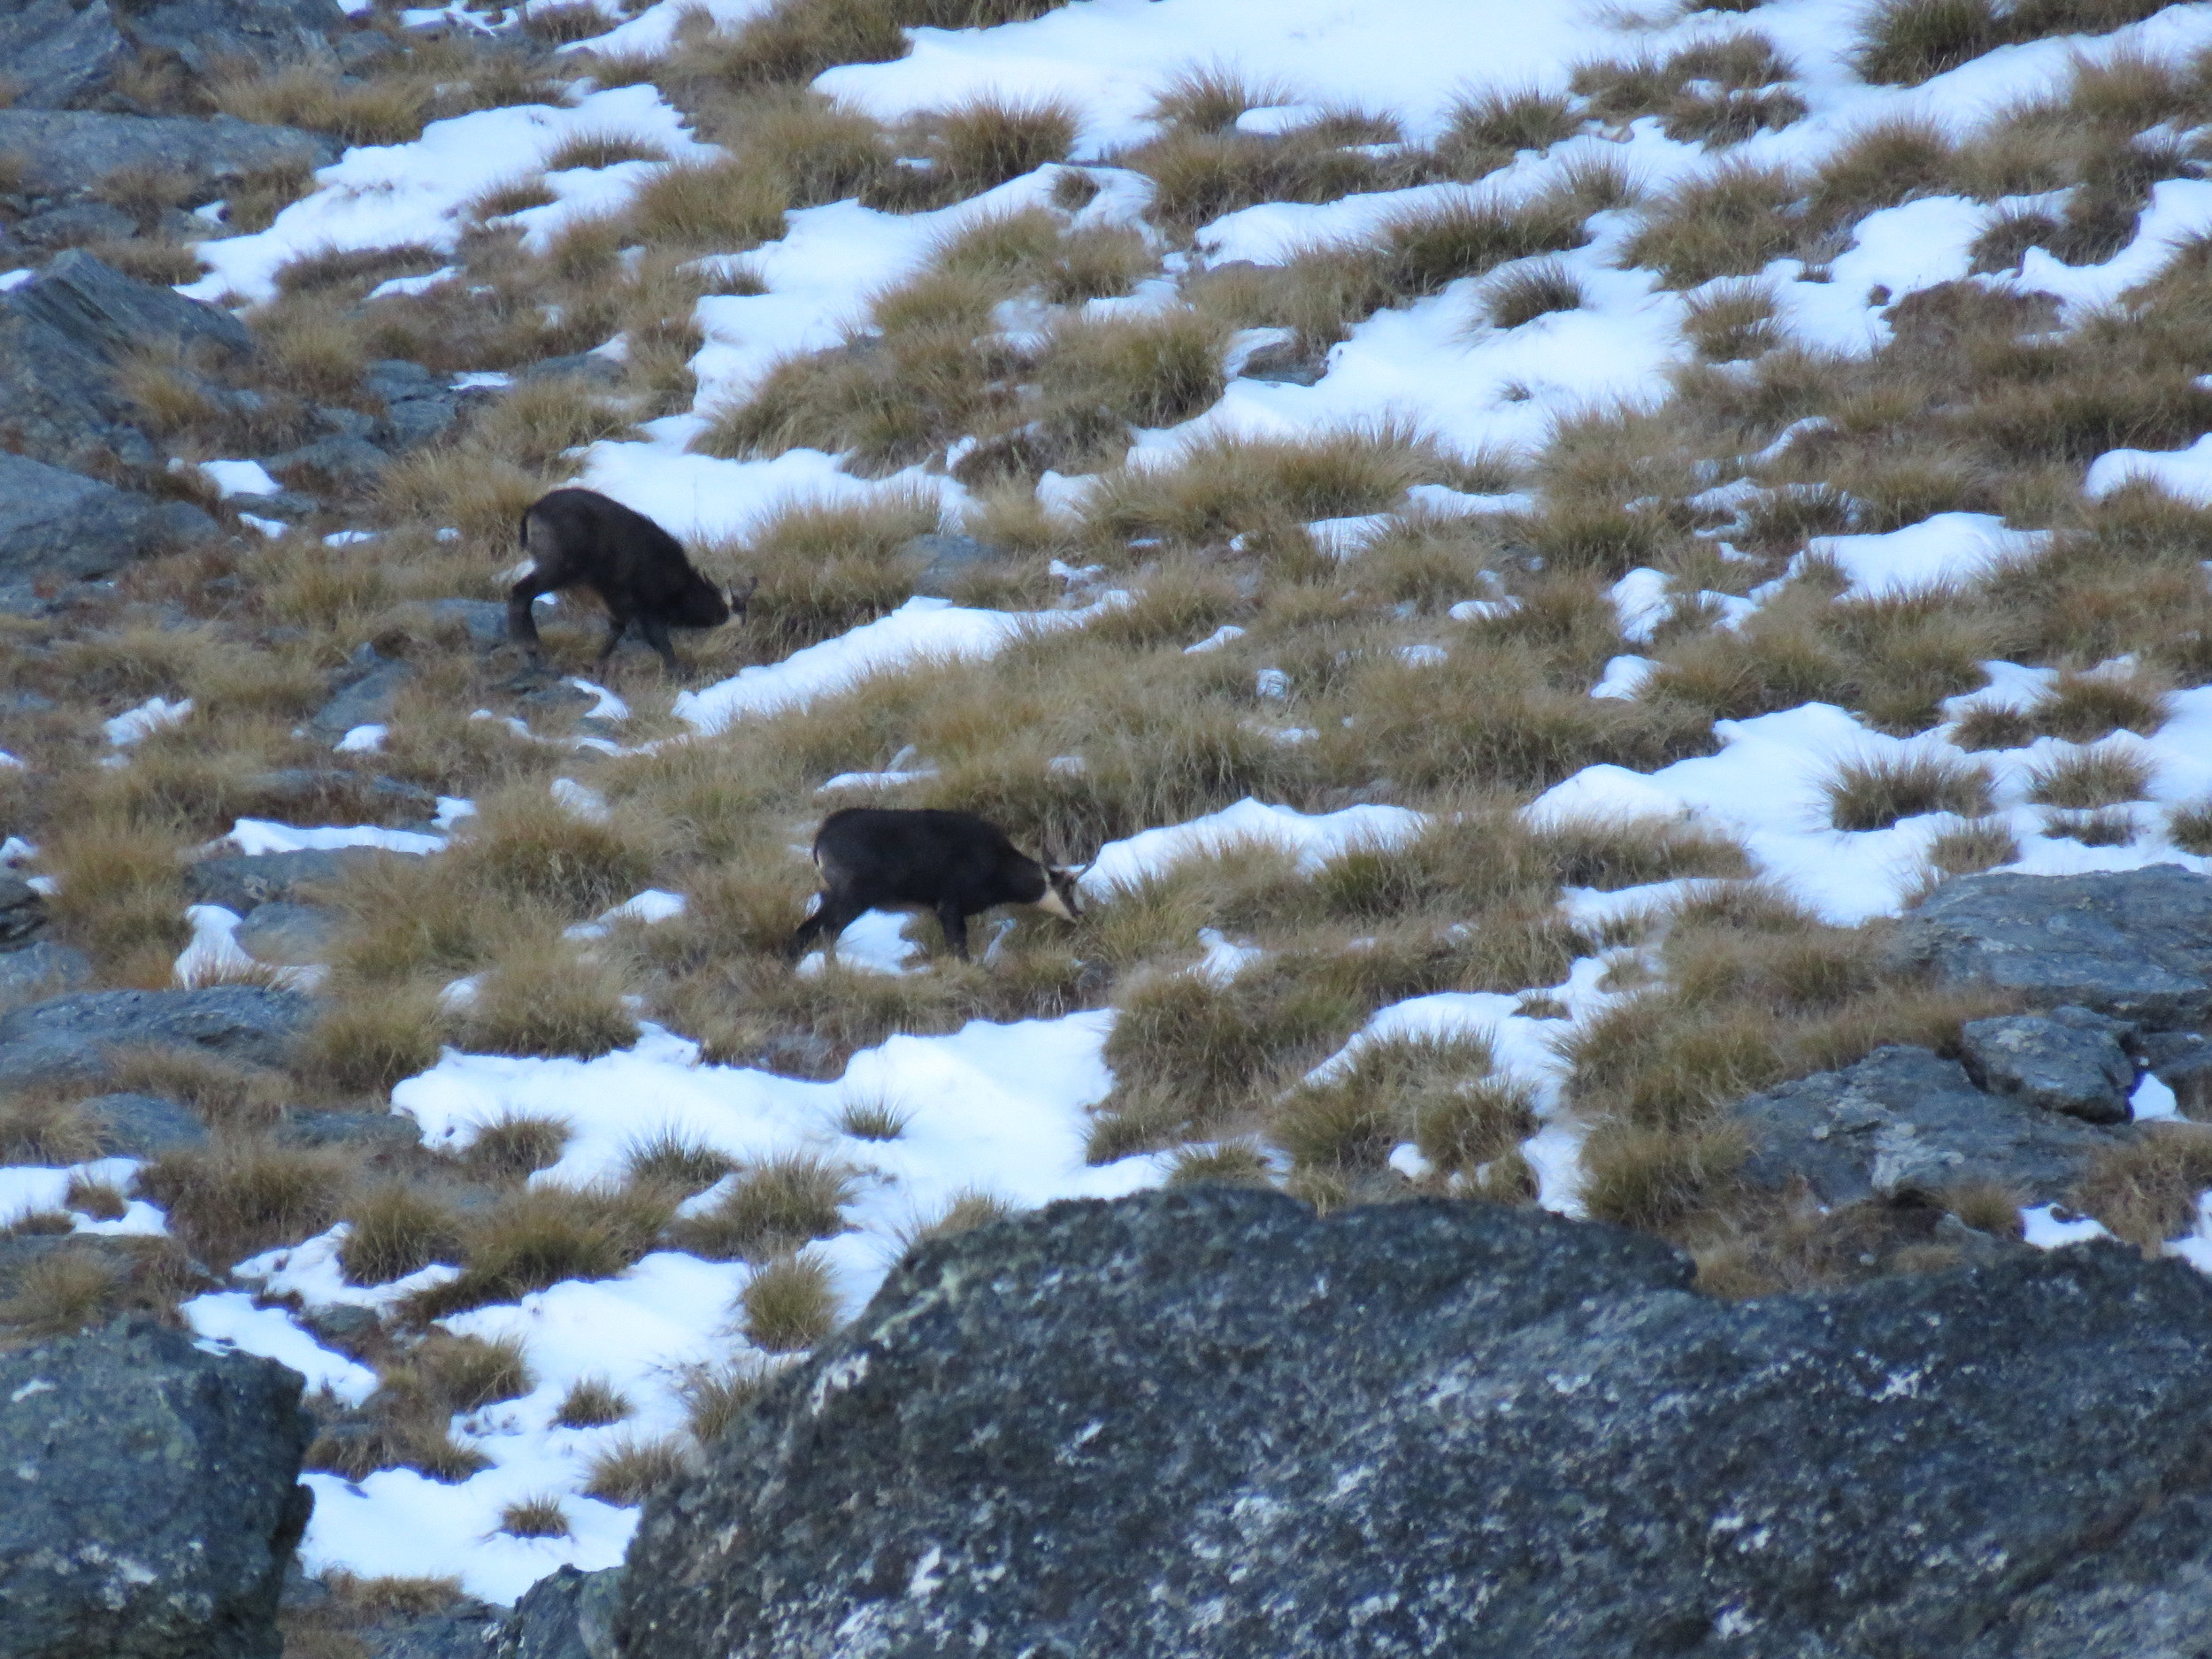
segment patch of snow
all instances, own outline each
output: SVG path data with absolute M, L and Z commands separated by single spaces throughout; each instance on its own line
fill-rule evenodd
M 2029 556 L 2048 544 L 2049 532 L 2006 530 L 1999 515 L 1946 511 L 1915 525 L 1886 534 L 1813 537 L 1806 553 L 1792 563 L 1794 572 L 1807 557 L 1832 561 L 1850 580 L 1840 599 L 1854 600 L 1899 596 L 1953 585 L 1966 586 L 1989 576 L 2006 563 Z
M 267 820 L 240 818 L 226 838 L 238 853 L 249 856 L 313 849 L 325 850 L 350 847 L 373 847 L 397 852 L 426 855 L 442 849 L 445 843 L 442 836 L 371 826 L 303 827 Z
M 173 703 L 156 695 L 130 710 L 104 721 L 103 728 L 110 744 L 119 748 L 134 744 L 154 731 L 178 723 L 194 711 L 195 704 L 189 697 Z
M 389 728 L 387 725 L 372 723 L 355 726 L 349 729 L 333 748 L 335 753 L 373 753 L 380 750 L 388 734 Z

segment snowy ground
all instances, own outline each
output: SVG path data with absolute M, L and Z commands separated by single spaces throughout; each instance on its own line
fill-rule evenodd
M 432 1147 L 457 1148 L 510 1110 L 565 1118 L 576 1133 L 538 1185 L 583 1186 L 616 1171 L 631 1144 L 671 1127 L 741 1159 L 812 1148 L 866 1171 L 853 1231 L 823 1247 L 849 1310 L 870 1294 L 914 1225 L 975 1189 L 1022 1203 L 1128 1192 L 1161 1179 L 1157 1158 L 1084 1164 L 1085 1110 L 1111 1086 L 1100 1057 L 1111 1012 L 888 1041 L 827 1084 L 701 1063 L 686 1037 L 651 1027 L 633 1049 L 585 1063 L 453 1053 L 393 1092 Z M 522 1338 L 537 1386 L 457 1425 L 494 1466 L 455 1486 L 400 1469 L 354 1482 L 319 1473 L 305 1563 L 370 1573 L 459 1573 L 472 1592 L 506 1601 L 563 1563 L 598 1568 L 619 1558 L 635 1514 L 573 1495 L 585 1461 L 614 1437 L 674 1430 L 682 1368 L 742 1353 L 728 1310 L 752 1270 L 661 1252 L 612 1282 L 574 1283 L 445 1322 L 456 1331 Z M 1468 0 L 1086 0 L 1028 23 L 981 31 L 920 31 L 906 59 L 833 70 L 820 85 L 884 118 L 942 105 L 970 91 L 1064 96 L 1082 111 L 1087 154 L 1143 135 L 1149 90 L 1190 63 L 1218 60 L 1283 82 L 1285 103 L 1354 102 L 1394 112 L 1425 137 L 1464 85 L 1562 85 L 1572 63 L 1605 43 L 1596 8 Z M 1311 388 L 1240 380 L 1197 421 L 1141 439 L 1138 465 L 1214 431 L 1296 435 L 1397 414 L 1467 449 L 1532 451 L 1560 416 L 1610 398 L 1655 399 L 1680 345 L 1684 298 L 1614 263 L 1631 219 L 1609 214 L 1590 246 L 1557 257 L 1584 284 L 1586 305 L 1507 331 L 1471 326 L 1473 282 L 1362 323 Z M 1721 751 L 1647 775 L 1594 766 L 1532 803 L 1529 814 L 1686 815 L 1741 839 L 1761 869 L 1834 922 L 1894 912 L 1929 840 L 1956 821 L 1932 816 L 1859 834 L 1828 828 L 1817 787 L 1841 760 L 1950 749 L 1941 729 L 1905 740 L 1870 731 L 1843 710 L 1816 704 L 1719 726 Z M 574 109 L 497 110 L 433 125 L 415 143 L 350 151 L 266 232 L 205 245 L 213 273 L 190 292 L 263 297 L 283 261 L 314 248 L 456 242 L 459 204 L 580 131 L 626 130 L 687 154 L 697 146 L 649 86 L 590 94 Z M 747 257 L 769 291 L 702 302 L 699 412 L 737 398 L 782 356 L 833 343 L 873 290 L 912 269 L 942 232 L 978 214 L 1042 199 L 1050 178 L 1041 173 L 941 212 L 900 218 L 845 203 L 792 213 L 785 238 Z M 1809 117 L 1728 152 L 1748 162 L 1811 160 L 1873 120 L 1911 111 L 1964 131 L 2017 96 L 2052 86 L 2075 56 L 2182 55 L 2212 42 L 2212 6 L 2179 6 L 2110 36 L 2008 47 L 1913 90 L 1862 86 L 1843 69 L 1863 0 L 1772 0 L 1755 20 L 1796 62 Z M 746 463 L 689 454 L 698 411 L 654 422 L 649 442 L 595 445 L 579 477 L 687 534 L 738 534 L 783 502 L 922 488 L 956 507 L 959 486 L 918 471 L 869 483 L 810 450 Z M 1080 625 L 1079 611 L 1025 618 L 918 599 L 887 618 L 681 699 L 677 711 L 700 734 L 935 656 L 984 656 L 1029 626 Z M 1869 290 L 1906 291 L 1966 275 L 1968 243 L 1999 208 L 1943 197 L 1875 213 L 1825 280 L 1784 259 L 1771 267 L 1793 330 L 1808 342 L 1865 352 L 1886 335 Z M 1317 819 L 1250 801 L 1194 825 L 1160 826 L 1103 849 L 1087 879 L 1097 895 L 1226 837 L 1270 839 L 1310 865 L 1351 840 L 1406 834 L 1417 815 L 1376 808 Z M 1988 575 L 2008 546 L 1992 523 L 1954 513 L 1885 537 L 1841 537 L 1828 550 L 1861 593 Z M 1351 1045 L 1409 1030 L 1479 1030 L 1550 1114 L 1563 1078 L 1547 1022 L 1521 1018 L 1511 995 L 1426 996 L 1379 1011 Z M 1200 232 L 1205 258 L 1274 261 L 1317 237 L 1359 232 L 1413 200 L 1465 193 L 1452 185 L 1316 205 L 1262 204 Z M 2089 307 L 2143 276 L 2175 237 L 2212 227 L 2212 184 L 2162 183 L 2135 244 L 2099 268 L 2032 263 L 2020 281 Z M 2132 845 L 2094 849 L 2041 835 L 2041 812 L 2023 803 L 2026 770 L 2060 745 L 2050 740 L 1985 758 L 2030 870 L 2057 872 L 2180 861 L 2147 805 Z M 371 1380 L 283 1315 L 228 1292 L 188 1305 L 204 1335 L 280 1358 L 353 1400 Z M 1619 142 L 1585 137 L 1523 160 L 1472 193 L 1534 191 L 1583 154 L 1605 154 L 1654 187 L 1716 162 L 1641 120 Z M 2181 693 L 2173 720 L 2153 739 L 2115 738 L 2152 761 L 2161 803 L 2212 792 L 2212 687 Z M 387 1302 L 422 1280 L 359 1291 L 338 1278 L 334 1232 L 248 1263 L 242 1278 L 311 1302 Z M 2122 451 L 2089 470 L 2093 494 L 2143 473 L 2212 500 L 2211 439 L 2174 457 Z M 649 169 L 632 164 L 552 180 L 561 201 L 531 213 L 533 236 L 619 199 Z M 373 841 L 434 857 L 437 837 L 242 823 L 233 839 L 247 853 Z M 605 1375 L 639 1403 L 639 1416 L 615 1429 L 562 1430 L 550 1421 L 571 1382 Z M 522 1541 L 495 1532 L 503 1503 L 546 1492 L 566 1495 L 572 1538 Z M 1552 1120 L 1527 1148 L 1554 1207 L 1575 1207 L 1575 1128 Z M 909 1116 L 899 1141 L 857 1142 L 837 1127 L 841 1104 L 879 1098 Z M 66 1177 L 53 1171 L 0 1171 L 0 1212 L 58 1204 Z M 1732 33 L 1745 19 L 1713 12 L 1617 43 L 1620 53 Z M 1607 1002 L 1594 957 L 1548 993 L 1583 1018 Z M 652 45 L 694 0 L 663 0 L 615 32 L 618 43 Z M 1995 663 L 1978 702 L 2024 702 L 2049 674 Z M 1671 604 L 1663 577 L 1641 572 L 1616 592 L 1628 622 Z M 875 964 L 896 972 L 905 948 L 876 919 L 852 935 Z M 1120 174 L 1088 211 L 1125 218 L 1143 203 L 1143 181 Z M 151 705 L 112 724 L 121 747 L 178 712 Z M 227 945 L 226 913 L 196 918 L 201 964 Z M 1637 658 L 1621 658 L 1594 694 L 1633 695 Z M 2082 1233 L 2042 1215 L 2030 1236 L 2047 1244 Z M 1233 972 L 1235 947 L 1219 941 L 1198 972 Z M 159 1217 L 141 1203 L 122 1222 L 80 1226 L 146 1230 Z M 2212 1268 L 2212 1223 L 2183 1248 Z M 1573 907 L 1651 897 L 1564 895 Z

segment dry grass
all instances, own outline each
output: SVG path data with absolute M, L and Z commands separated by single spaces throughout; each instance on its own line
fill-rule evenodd
M 1483 299 L 1484 317 L 1494 328 L 1516 328 L 1547 314 L 1579 309 L 1586 298 L 1578 280 L 1561 265 L 1548 262 L 1518 269 L 1491 283 Z
M 2094 809 L 2147 798 L 2153 774 L 2152 765 L 2142 755 L 2124 747 L 2107 746 L 2055 756 L 2030 768 L 2030 801 L 2035 803 L 2069 809 Z
M 630 198 L 618 234 L 652 245 L 731 254 L 755 247 L 783 234 L 786 196 L 776 182 L 739 158 L 700 163 L 672 164 L 649 180 Z
M 219 1269 L 277 1244 L 294 1243 L 326 1227 L 342 1215 L 354 1175 L 346 1161 L 331 1154 L 290 1148 L 250 1140 L 230 1140 L 201 1150 L 166 1152 L 142 1165 L 136 1179 L 139 1192 L 166 1210 L 171 1227 L 196 1257 Z
M 487 1181 L 518 1182 L 557 1163 L 574 1130 L 565 1119 L 509 1110 L 480 1128 L 462 1156 L 463 1165 L 476 1178 Z
M 634 1142 L 626 1153 L 626 1169 L 631 1182 L 662 1186 L 687 1198 L 710 1188 L 736 1166 L 727 1156 L 671 1127 Z
M 647 1439 L 625 1434 L 593 1455 L 587 1465 L 582 1494 L 627 1508 L 640 1505 L 656 1490 L 689 1471 L 692 1463 L 688 1447 L 679 1438 Z
M 461 1218 L 452 1209 L 417 1186 L 396 1180 L 365 1192 L 346 1204 L 348 1232 L 338 1250 L 339 1266 L 347 1283 L 362 1286 L 386 1284 L 438 1262 L 457 1264 L 463 1256 L 465 1231 Z
M 2135 1142 L 2102 1154 L 2074 1189 L 2074 1202 L 2121 1238 L 2150 1252 L 2187 1230 L 2195 1218 L 2198 1195 L 2212 1187 L 2212 1128 L 2193 1125 L 2151 1125 Z
M 581 951 L 557 933 L 541 933 L 518 938 L 498 951 L 478 979 L 461 1022 L 466 1047 L 483 1052 L 589 1058 L 630 1046 L 638 1038 L 637 1020 L 626 1003 L 623 978 L 618 966 L 602 956 Z
M 453 1336 L 433 1332 L 414 1349 L 411 1361 L 431 1390 L 455 1412 L 467 1413 L 528 1394 L 535 1385 L 526 1363 L 523 1342 L 513 1336 L 489 1340 L 472 1336 Z
M 1732 160 L 1711 171 L 1693 175 L 1667 191 L 1646 211 L 1645 223 L 1622 250 L 1621 263 L 1656 269 L 1667 288 L 1689 289 L 1719 277 L 1755 273 L 1770 260 L 1790 250 L 1799 233 L 1787 211 L 1803 192 L 1803 181 L 1786 168 Z
M 119 1092 L 151 1094 L 181 1102 L 213 1128 L 231 1130 L 266 1127 L 274 1121 L 288 1100 L 289 1083 L 280 1073 L 246 1065 L 193 1048 L 133 1046 L 109 1049 L 104 1056 L 109 1082 Z
M 730 1190 L 710 1208 L 680 1221 L 674 1233 L 684 1248 L 711 1259 L 763 1262 L 785 1254 L 813 1240 L 834 1236 L 847 1228 L 841 1210 L 856 1196 L 856 1182 L 851 1172 L 807 1153 L 782 1155 L 747 1169 Z
M 623 1188 L 532 1187 L 511 1192 L 477 1219 L 468 1240 L 467 1260 L 457 1279 L 414 1293 L 402 1306 L 408 1317 L 420 1323 L 491 1302 L 508 1302 L 567 1279 L 607 1279 L 619 1274 L 649 1249 L 672 1216 L 673 1201 L 659 1187 Z
M 1845 762 L 1824 785 L 1832 826 L 1844 831 L 1865 831 L 1886 828 L 1903 818 L 1939 811 L 1971 818 L 1988 813 L 1991 804 L 1991 781 L 1986 771 L 1977 765 L 1932 753 Z
M 98 1156 L 102 1145 L 101 1125 L 78 1104 L 88 1091 L 81 1087 L 27 1085 L 14 1087 L 0 1096 L 0 1162 L 14 1165 L 29 1164 L 67 1165 Z
M 609 1425 L 632 1415 L 635 1409 L 632 1402 L 604 1378 L 585 1376 L 572 1384 L 565 1396 L 555 1420 L 560 1427 L 585 1428 Z
M 1863 23 L 1856 65 L 1867 81 L 1916 85 L 2000 46 L 2055 35 L 2106 33 L 2148 16 L 2161 9 L 2161 0 L 2039 0 L 2001 8 L 1993 0 L 1886 0 Z
M 667 150 L 659 142 L 615 131 L 582 131 L 568 134 L 541 163 L 547 173 L 575 169 L 600 169 L 632 161 L 668 162 Z
M 2212 802 L 2205 802 L 2173 808 L 2168 814 L 2167 827 L 2170 839 L 2182 850 L 2200 856 L 2212 856 Z
M 740 1299 L 743 1335 L 764 1353 L 780 1354 L 811 1348 L 826 1337 L 836 1324 L 837 1307 L 831 1267 L 824 1259 L 810 1255 L 783 1256 L 760 1268 L 749 1281 Z
M 546 1494 L 511 1501 L 502 1507 L 497 1532 L 522 1539 L 565 1538 L 572 1534 L 565 1509 L 558 1495 Z

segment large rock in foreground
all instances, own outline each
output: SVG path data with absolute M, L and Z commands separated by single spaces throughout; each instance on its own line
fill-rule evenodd
M 0 1079 L 65 1076 L 97 1077 L 105 1071 L 109 1049 L 140 1045 L 197 1049 L 255 1064 L 281 1064 L 294 1038 L 316 1010 L 313 999 L 295 990 L 239 985 L 220 985 L 187 990 L 109 990 L 80 992 L 22 1007 L 0 1018 Z
M 1690 1265 L 1655 1241 L 1533 1212 L 1433 1202 L 1357 1210 L 1323 1222 L 1286 1198 L 1223 1189 L 1057 1205 L 923 1248 L 895 1271 L 858 1322 L 780 1381 L 695 1476 L 650 1504 L 628 1559 L 619 1651 L 654 1659 L 821 1655 L 1647 1656 L 2040 1654 L 2035 1632 L 2064 1624 L 2070 1659 L 2171 1659 L 2198 1652 L 2212 1624 L 2208 1576 L 2148 1534 L 2212 1480 L 2212 1280 L 2109 1246 L 1855 1289 L 1731 1305 L 1691 1294 Z M 2096 1611 L 2121 1577 L 2200 1647 L 2146 1645 L 2147 1621 Z
M 0 1355 L 0 1650 L 11 1659 L 277 1659 L 282 1645 L 274 1622 L 284 1570 L 311 1509 L 311 1494 L 296 1479 L 311 1425 L 299 1406 L 303 1379 L 273 1361 L 202 1352 L 187 1334 L 141 1323 Z
M 1894 949 L 1901 960 L 1931 965 L 1939 979 L 1953 983 L 1984 984 L 2021 993 L 2039 1007 L 2075 1004 L 2155 1029 L 2196 1026 L 2212 1014 L 2212 879 L 2176 865 L 2161 864 L 2133 871 L 2056 877 L 1993 872 L 1948 881 L 1901 924 Z

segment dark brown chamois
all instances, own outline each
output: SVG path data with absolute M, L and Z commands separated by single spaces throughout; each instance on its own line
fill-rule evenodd
M 677 540 L 650 518 L 598 493 L 580 488 L 562 488 L 545 495 L 521 515 L 520 541 L 532 569 L 510 589 L 508 635 L 536 658 L 541 647 L 532 612 L 533 601 L 541 595 L 578 587 L 596 594 L 608 612 L 610 632 L 596 660 L 605 663 L 634 622 L 672 678 L 680 671 L 667 630 L 672 626 L 710 628 L 743 615 L 757 576 L 742 590 L 718 590 L 695 570 Z
M 1071 921 L 1080 916 L 1077 867 L 1049 864 L 1020 853 L 998 827 L 972 814 L 950 810 L 853 808 L 833 812 L 821 823 L 813 844 L 813 857 L 823 882 L 818 909 L 798 926 L 787 949 L 796 959 L 816 938 L 826 936 L 831 954 L 845 928 L 868 910 L 921 908 L 934 912 L 955 956 L 967 961 L 967 917 L 1000 904 L 1026 904 Z

